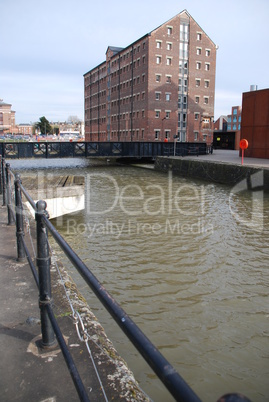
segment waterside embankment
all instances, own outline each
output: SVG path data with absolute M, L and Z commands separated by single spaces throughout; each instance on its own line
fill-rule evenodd
M 244 158 L 243 165 L 237 151 L 221 151 L 217 150 L 215 154 L 201 155 L 198 157 L 157 157 L 155 163 L 155 170 L 166 172 L 171 171 L 173 174 L 188 178 L 198 179 L 233 186 L 239 183 L 241 183 L 242 190 L 246 189 L 269 191 L 269 159 L 262 159 Z

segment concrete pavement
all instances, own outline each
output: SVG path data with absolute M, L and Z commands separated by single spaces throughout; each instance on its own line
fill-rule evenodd
M 225 163 L 226 164 L 236 164 L 241 165 L 242 163 L 242 159 L 240 155 L 239 157 L 239 151 L 237 150 L 226 150 L 216 149 L 218 150 L 214 150 L 212 154 L 201 155 L 197 156 L 187 156 L 183 158 L 185 159 L 204 160 L 208 161 Z M 256 158 L 244 157 L 243 160 L 243 165 L 248 166 L 261 167 L 265 168 L 269 168 L 269 159 Z

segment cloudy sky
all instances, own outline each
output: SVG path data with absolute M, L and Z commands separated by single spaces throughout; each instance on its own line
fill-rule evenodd
M 16 123 L 27 123 L 34 122 L 44 115 L 51 121 L 63 121 L 74 115 L 83 120 L 84 95 L 83 90 L 83 74 L 105 60 L 105 55 L 108 45 L 124 47 L 186 9 L 219 48 L 217 54 L 215 118 L 223 114 L 229 114 L 232 106 L 241 105 L 242 93 L 248 91 L 251 84 L 255 84 L 260 89 L 269 88 L 269 63 L 268 34 L 269 0 L 190 0 L 186 1 L 172 0 L 136 0 L 131 2 L 119 0 L 0 0 L 0 98 L 11 104 L 16 113 Z

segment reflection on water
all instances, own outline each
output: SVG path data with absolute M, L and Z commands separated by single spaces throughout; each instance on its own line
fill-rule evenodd
M 268 213 L 269 202 L 268 195 L 257 196 L 249 192 L 231 194 L 231 188 L 179 178 L 171 175 L 131 167 L 103 166 L 93 166 L 89 161 L 71 160 L 73 165 L 69 167 L 69 162 L 57 161 L 66 173 L 84 175 L 86 184 L 86 210 L 52 221 L 86 264 L 199 396 L 203 401 L 215 401 L 224 393 L 237 391 L 246 395 L 255 402 L 268 400 L 269 352 L 268 348 L 269 330 L 268 286 L 269 282 L 268 263 L 269 220 Z M 125 358 L 141 385 L 156 402 L 173 400 L 129 342 L 66 260 L 64 260 L 87 300 L 121 355 Z M 55 166 L 45 171 L 51 173 Z

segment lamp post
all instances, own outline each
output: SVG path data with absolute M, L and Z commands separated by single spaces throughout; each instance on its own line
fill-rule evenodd
M 162 129 L 163 139 L 161 140 L 164 140 L 165 136 L 163 130 L 163 122 L 166 118 L 166 115 L 163 119 L 162 117 Z

